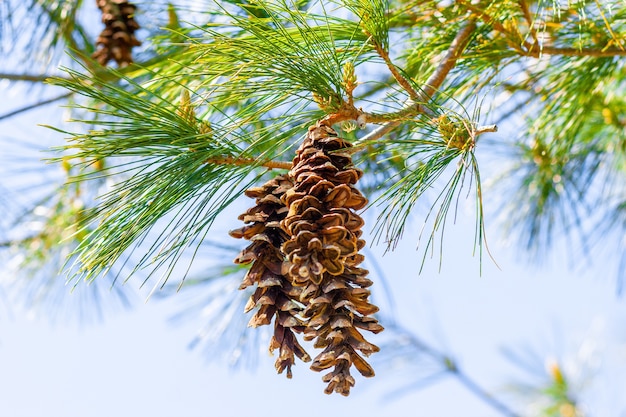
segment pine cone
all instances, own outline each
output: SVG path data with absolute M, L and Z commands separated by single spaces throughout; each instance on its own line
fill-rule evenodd
M 353 167 L 350 154 L 340 151 L 353 145 L 337 137 L 336 131 L 320 122 L 311 127 L 293 162 L 290 174 L 294 180 L 294 187 L 287 191 L 282 198 L 289 210 L 287 216 L 280 224 L 291 237 L 281 247 L 288 260 L 284 269 L 288 274 L 294 286 L 301 287 L 300 301 L 307 306 L 303 314 L 308 320 L 304 339 L 315 340 L 314 347 L 325 348 L 315 359 L 310 369 L 317 371 L 325 370 L 334 366 L 334 370 L 323 377 L 324 382 L 328 382 L 326 393 L 337 392 L 347 396 L 355 383 L 350 371 L 352 364 L 365 377 L 375 376 L 373 369 L 356 351 L 366 356 L 380 349 L 364 339 L 358 328 L 378 333 L 384 329 L 376 320 L 369 316 L 379 309 L 368 302 L 369 292 L 366 288 L 373 283 L 366 278 L 368 271 L 357 266 L 365 259 L 358 252 L 366 243 L 361 239 L 363 220 L 355 211 L 365 207 L 367 200 L 354 186 L 362 175 L 361 171 Z
M 257 283 L 257 289 L 251 297 L 245 309 L 246 313 L 259 305 L 258 310 L 248 324 L 253 327 L 270 324 L 274 318 L 274 334 L 270 343 L 270 353 L 279 348 L 279 354 L 275 365 L 279 374 L 286 369 L 288 378 L 292 377 L 291 367 L 295 362 L 295 356 L 306 362 L 311 361 L 310 357 L 298 342 L 294 333 L 301 333 L 305 327 L 300 314 L 304 308 L 299 302 L 301 288 L 293 286 L 283 274 L 282 269 L 284 257 L 279 247 L 289 238 L 281 228 L 280 222 L 287 214 L 287 209 L 281 199 L 282 195 L 293 186 L 288 176 L 277 176 L 260 187 L 248 189 L 245 193 L 248 197 L 256 198 L 256 205 L 238 218 L 248 224 L 242 228 L 229 232 L 234 238 L 244 238 L 252 242 L 234 261 L 240 264 L 252 264 L 241 285 L 242 290 Z
M 102 22 L 106 25 L 95 42 L 100 48 L 91 56 L 95 59 L 102 65 L 106 65 L 111 59 L 115 60 L 119 67 L 124 67 L 133 62 L 132 57 L 132 48 L 141 45 L 141 42 L 136 39 L 134 32 L 140 28 L 134 18 L 134 14 L 136 9 L 135 5 L 124 0 L 95 0 L 102 13 Z

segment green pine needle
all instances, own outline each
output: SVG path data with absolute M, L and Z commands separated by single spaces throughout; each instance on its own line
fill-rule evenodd
M 222 127 L 214 123 L 202 133 L 202 122 L 181 111 L 181 105 L 167 102 L 143 87 L 126 79 L 140 94 L 111 84 L 90 82 L 93 78 L 70 71 L 72 81 L 58 79 L 57 83 L 107 104 L 101 108 L 90 107 L 90 111 L 102 117 L 96 120 L 85 120 L 100 129 L 83 134 L 68 133 L 73 137 L 65 148 L 76 159 L 88 164 L 95 160 L 107 158 L 108 171 L 76 176 L 76 181 L 108 175 L 118 183 L 102 196 L 98 207 L 87 211 L 87 222 L 96 226 L 75 251 L 79 264 L 79 276 L 89 280 L 106 271 L 131 247 L 145 238 L 158 221 L 167 218 L 164 228 L 139 262 L 137 268 L 150 264 L 155 268 L 176 263 L 167 261 L 177 260 L 185 249 L 204 235 L 217 216 L 254 181 L 256 168 L 262 161 L 241 166 L 220 164 L 220 159 L 229 158 L 236 159 L 246 155 L 248 143 L 263 147 L 265 152 L 270 152 L 280 145 L 280 124 L 274 137 L 273 147 L 267 147 L 267 130 L 257 137 L 250 138 L 247 132 L 230 126 Z
M 373 43 L 381 47 L 385 51 L 389 51 L 389 6 L 388 1 L 382 0 L 345 0 L 341 2 L 358 17 L 364 32 L 370 36 Z
M 451 207 L 456 214 L 456 206 L 464 188 L 467 175 L 471 176 L 476 195 L 476 242 L 481 254 L 484 240 L 484 230 L 482 200 L 482 190 L 477 162 L 473 153 L 476 139 L 470 131 L 476 127 L 472 122 L 465 121 L 459 116 L 450 113 L 442 115 L 436 124 L 437 132 L 432 123 L 415 125 L 418 130 L 409 133 L 412 137 L 403 137 L 393 141 L 384 140 L 390 145 L 404 150 L 408 155 L 408 161 L 412 161 L 405 170 L 392 177 L 384 184 L 382 193 L 375 203 L 382 208 L 373 232 L 378 241 L 383 240 L 389 249 L 394 249 L 402 237 L 411 214 L 418 201 L 422 201 L 424 195 L 431 192 L 440 185 L 439 179 L 448 173 L 452 173 L 436 197 L 424 221 L 424 225 L 432 223 L 425 247 L 424 256 L 433 247 L 437 233 L 443 234 Z M 440 248 L 442 251 L 443 237 Z

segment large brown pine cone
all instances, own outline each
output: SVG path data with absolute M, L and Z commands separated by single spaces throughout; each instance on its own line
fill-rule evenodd
M 287 191 L 282 198 L 289 210 L 287 216 L 280 224 L 290 237 L 281 247 L 287 259 L 283 271 L 288 274 L 294 287 L 301 287 L 300 301 L 307 306 L 303 314 L 308 319 L 305 334 L 307 340 L 315 340 L 315 347 L 324 348 L 323 352 L 315 358 L 311 369 L 319 371 L 334 367 L 323 379 L 328 384 L 325 393 L 337 392 L 347 396 L 355 383 L 350 371 L 352 364 L 363 376 L 371 377 L 375 372 L 357 351 L 366 356 L 379 350 L 376 346 L 366 341 L 358 329 L 380 332 L 384 328 L 371 316 L 379 309 L 368 302 L 370 281 L 366 277 L 368 271 L 358 267 L 364 258 L 358 252 L 366 243 L 361 239 L 363 220 L 355 211 L 365 207 L 367 200 L 354 186 L 362 175 L 361 171 L 353 167 L 350 154 L 340 151 L 353 145 L 338 137 L 333 129 L 319 121 L 315 126 L 310 127 L 307 135 L 294 160 L 290 174 L 294 181 L 294 187 Z
M 135 37 L 134 32 L 140 28 L 134 17 L 136 6 L 124 0 L 95 0 L 102 13 L 102 22 L 106 25 L 95 42 L 99 49 L 92 55 L 101 65 L 105 65 L 111 60 L 115 60 L 119 67 L 124 67 L 133 62 L 132 57 L 132 48 L 141 45 L 141 42 Z
M 282 272 L 284 257 L 280 249 L 281 245 L 288 239 L 288 235 L 281 229 L 280 222 L 287 214 L 287 209 L 281 199 L 282 195 L 293 186 L 288 176 L 278 176 L 265 183 L 263 186 L 249 189 L 244 193 L 249 197 L 256 199 L 256 205 L 240 216 L 247 225 L 239 229 L 229 232 L 232 237 L 249 239 L 252 243 L 240 253 L 235 262 L 241 264 L 252 263 L 239 289 L 243 289 L 256 284 L 257 286 L 246 307 L 247 312 L 258 306 L 258 310 L 248 324 L 253 327 L 270 324 L 274 318 L 274 332 L 270 345 L 270 353 L 277 349 L 279 353 L 275 366 L 280 374 L 286 369 L 288 378 L 292 377 L 291 367 L 295 362 L 295 356 L 306 362 L 311 361 L 310 357 L 298 342 L 294 333 L 301 333 L 305 327 L 300 314 L 304 307 L 299 301 L 302 288 L 293 286 Z

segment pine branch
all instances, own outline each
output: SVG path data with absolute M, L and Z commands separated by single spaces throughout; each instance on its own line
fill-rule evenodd
M 480 126 L 475 129 L 474 134 L 477 136 L 481 134 L 497 132 L 498 130 L 497 125 L 493 124 L 491 125 Z
M 76 251 L 82 268 L 73 277 L 90 279 L 105 272 L 132 245 L 141 243 L 154 224 L 170 212 L 172 219 L 137 263 L 137 268 L 143 266 L 166 267 L 165 280 L 173 271 L 167 265 L 174 265 L 188 247 L 196 244 L 208 230 L 216 216 L 259 176 L 259 167 L 274 169 L 290 169 L 291 163 L 270 161 L 282 155 L 284 143 L 303 128 L 293 115 L 282 113 L 280 119 L 274 119 L 267 113 L 264 102 L 257 106 L 254 102 L 239 106 L 234 113 L 228 114 L 211 103 L 207 107 L 201 102 L 202 119 L 198 118 L 196 105 L 192 103 L 188 93 L 179 98 L 161 95 L 129 78 L 119 74 L 127 83 L 122 87 L 95 76 L 69 71 L 72 81 L 52 80 L 64 87 L 107 105 L 96 107 L 78 106 L 100 115 L 96 123 L 102 129 L 76 134 L 68 132 L 74 139 L 67 148 L 78 160 L 91 161 L 95 158 L 107 158 L 111 163 L 105 176 L 122 168 L 128 177 L 116 185 L 113 191 L 104 195 L 99 205 L 88 215 L 99 222 L 89 241 L 79 246 Z M 115 157 L 140 156 L 143 167 L 126 168 L 123 161 L 115 166 Z M 301 117 L 308 113 L 291 100 L 291 109 Z M 274 105 L 278 100 L 270 100 L 267 106 Z
M 538 45 L 537 43 L 531 44 L 525 41 L 524 45 L 526 49 L 524 53 L 525 56 L 539 58 L 543 55 L 555 55 L 575 57 L 587 57 L 606 58 L 618 56 L 626 56 L 626 50 L 622 50 L 611 48 L 604 50 L 585 48 L 567 48 L 555 47 L 547 45 Z
M 105 241 L 118 240 L 118 245 L 80 246 L 77 252 L 87 268 L 86 277 L 93 277 L 117 259 L 133 240 L 143 237 L 158 219 L 187 200 L 198 202 L 198 207 L 209 207 L 210 214 L 203 224 L 209 226 L 215 216 L 225 208 L 235 195 L 232 190 L 224 190 L 223 198 L 212 191 L 224 183 L 225 165 L 230 165 L 232 180 L 237 183 L 261 166 L 271 169 L 289 169 L 289 163 L 272 161 L 284 150 L 285 143 L 300 126 L 306 107 L 292 106 L 304 95 L 317 94 L 330 109 L 324 120 L 328 125 L 355 119 L 359 125 L 413 119 L 422 112 L 432 119 L 440 116 L 420 102 L 391 113 L 368 113 L 342 98 L 341 92 L 350 93 L 341 75 L 344 62 L 365 62 L 373 56 L 371 41 L 354 22 L 325 18 L 324 26 L 311 26 L 304 16 L 276 5 L 266 4 L 277 29 L 270 30 L 261 22 L 230 15 L 231 23 L 216 25 L 224 30 L 202 29 L 209 42 L 203 37 L 184 53 L 160 74 L 157 82 L 141 85 L 118 71 L 106 71 L 127 80 L 128 86 L 111 85 L 105 77 L 91 71 L 91 77 L 71 72 L 72 81 L 54 80 L 57 84 L 111 106 L 88 110 L 106 116 L 97 123 L 108 128 L 86 134 L 71 134 L 74 138 L 73 151 L 79 149 L 77 156 L 87 160 L 120 156 L 140 156 L 149 166 L 159 161 L 159 167 L 148 173 L 138 172 L 115 193 L 109 194 L 94 213 L 94 219 L 107 213 L 105 221 L 99 225 L 93 235 Z M 471 22 L 462 27 L 423 93 L 424 102 L 436 91 L 452 68 L 468 41 L 475 24 Z M 188 115 L 177 101 L 158 80 L 169 80 L 168 76 L 180 78 L 183 89 L 190 88 L 199 100 L 204 95 L 203 88 L 207 88 L 210 101 L 200 101 L 204 113 L 202 121 Z M 191 223 L 193 215 L 189 215 L 181 229 L 188 235 L 175 237 L 176 224 L 167 233 L 171 243 L 158 257 L 163 261 L 170 256 L 177 258 L 180 249 L 188 244 L 202 230 Z M 418 145 L 418 152 L 424 152 L 421 146 L 437 148 L 445 158 L 435 164 L 446 163 L 457 155 L 471 151 L 474 144 L 456 143 L 452 133 L 446 140 Z M 384 50 L 385 24 L 367 21 L 368 33 L 377 33 L 376 43 Z M 291 111 L 282 114 L 280 122 L 266 115 L 283 103 L 290 103 Z M 186 87 L 183 77 L 203 73 L 203 87 Z M 189 184 L 183 184 L 175 170 L 195 178 L 197 188 L 188 192 Z M 153 183 L 157 171 L 169 185 L 165 197 L 160 184 L 157 188 Z M 455 126 L 475 138 L 477 133 L 475 126 Z M 294 18 L 298 26 L 292 27 L 282 22 Z M 289 127 L 277 137 L 278 125 Z M 435 179 L 441 172 L 425 174 L 427 178 Z M 445 217 L 446 208 L 436 216 L 438 221 Z M 227 77 L 227 82 L 213 83 L 219 77 Z M 129 207 L 126 200 L 138 202 Z M 147 257 L 140 264 L 151 262 Z M 203 129 L 204 120 L 210 123 Z M 254 125 L 254 136 L 249 130 Z
M 433 73 L 426 82 L 418 99 L 401 111 L 403 117 L 414 116 L 421 113 L 428 114 L 429 110 L 423 106 L 423 102 L 428 102 L 431 97 L 443 83 L 446 77 L 455 65 L 467 44 L 472 33 L 476 27 L 475 21 L 469 20 L 461 28 L 450 45 L 446 54 Z M 366 142 L 378 140 L 401 124 L 401 117 L 397 119 L 387 123 L 360 139 L 360 142 Z
M 519 0 L 518 2 L 523 15 L 527 23 L 532 37 L 535 41 L 536 42 L 538 38 L 537 39 L 537 34 L 534 25 L 533 17 L 532 16 L 528 5 L 526 1 L 527 0 Z
M 452 361 L 450 364 L 449 370 L 456 379 L 467 389 L 472 392 L 475 396 L 494 409 L 499 411 L 502 415 L 509 417 L 521 417 L 521 415 L 512 410 L 506 405 L 491 395 L 473 379 L 465 373 Z
M 402 123 L 399 119 L 394 121 L 388 122 L 377 128 L 368 134 L 359 139 L 359 142 L 366 143 L 375 141 L 383 137 L 392 131 Z
M 32 110 L 45 105 L 53 103 L 57 101 L 62 100 L 69 97 L 73 95 L 73 93 L 66 93 L 55 97 L 40 101 L 36 103 L 22 107 L 5 114 L 0 115 L 0 121 L 22 113 L 28 111 Z
M 46 82 L 49 78 L 63 78 L 56 75 L 49 75 L 43 74 L 39 75 L 31 74 L 20 74 L 4 73 L 0 73 L 0 79 L 5 79 L 11 81 L 21 81 L 37 83 L 42 83 Z
M 539 58 L 543 55 L 555 55 L 577 57 L 590 57 L 603 58 L 619 56 L 626 56 L 626 50 L 622 48 L 619 49 L 615 48 L 597 49 L 589 48 L 575 48 L 559 47 L 541 44 L 535 39 L 533 43 L 523 39 L 521 46 L 515 45 L 512 41 L 508 44 L 518 53 L 523 56 Z M 458 0 L 459 3 L 479 17 L 483 21 L 487 24 L 492 26 L 495 30 L 503 34 L 510 40 L 518 37 L 507 29 L 498 21 L 483 10 L 463 0 Z
M 422 90 L 428 100 L 436 92 L 443 83 L 448 74 L 455 66 L 457 61 L 461 56 L 463 51 L 467 45 L 473 32 L 476 28 L 476 21 L 470 18 L 461 28 L 450 45 L 450 46 L 445 56 L 438 66 L 434 73 L 430 76 Z
M 503 415 L 509 417 L 520 417 L 522 416 L 492 395 L 474 379 L 461 368 L 453 358 L 425 342 L 412 332 L 407 330 L 398 324 L 394 323 L 391 325 L 386 325 L 388 331 L 396 331 L 401 335 L 403 340 L 407 340 L 417 350 L 425 354 L 441 364 L 445 372 L 457 379 L 460 383 L 476 397 Z
M 374 47 L 379 56 L 383 59 L 386 65 L 394 78 L 398 83 L 409 95 L 412 100 L 419 101 L 421 95 L 416 91 L 408 80 L 399 72 L 397 67 L 393 63 L 390 58 L 388 51 L 383 48 L 382 46 L 375 42 L 374 43 Z

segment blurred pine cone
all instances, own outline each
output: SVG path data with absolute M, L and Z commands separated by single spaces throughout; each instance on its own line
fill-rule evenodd
M 245 193 L 248 197 L 256 199 L 256 205 L 240 216 L 247 225 L 242 228 L 231 231 L 230 235 L 236 238 L 244 238 L 252 242 L 234 261 L 240 264 L 252 264 L 241 285 L 242 290 L 257 283 L 257 288 L 246 306 L 246 313 L 259 305 L 258 310 L 248 324 L 252 327 L 270 324 L 274 318 L 274 334 L 270 343 L 270 353 L 279 348 L 279 354 L 275 365 L 279 374 L 286 369 L 288 378 L 292 377 L 291 367 L 295 361 L 295 356 L 306 362 L 311 361 L 310 357 L 298 342 L 295 334 L 303 331 L 305 327 L 300 315 L 304 306 L 298 302 L 302 288 L 293 286 L 283 274 L 283 266 L 284 256 L 279 248 L 288 239 L 288 235 L 281 229 L 280 222 L 287 214 L 287 209 L 280 198 L 294 185 L 287 175 L 281 175 L 270 180 L 262 186 L 248 189 Z
M 362 175 L 361 171 L 353 167 L 351 155 L 340 150 L 353 146 L 337 136 L 333 129 L 319 121 L 315 126 L 311 126 L 303 143 L 296 153 L 290 173 L 295 185 L 285 193 L 282 198 L 289 212 L 280 225 L 291 236 L 281 247 L 287 259 L 284 269 L 288 274 L 294 287 L 301 287 L 300 302 L 307 306 L 303 314 L 307 321 L 304 339 L 315 340 L 314 346 L 325 350 L 314 359 L 311 369 L 319 371 L 334 367 L 333 371 L 325 375 L 323 380 L 328 383 L 325 393 L 337 392 L 347 396 L 355 382 L 349 371 L 353 364 L 364 377 L 374 376 L 374 371 L 357 351 L 367 356 L 380 349 L 365 340 L 358 329 L 368 330 L 377 333 L 384 329 L 376 320 L 370 316 L 379 309 L 368 302 L 370 292 L 366 288 L 373 283 L 366 278 L 368 271 L 357 266 L 365 259 L 358 252 L 366 243 L 361 239 L 363 220 L 355 211 L 365 207 L 367 200 L 354 186 Z
M 134 19 L 134 14 L 136 9 L 135 5 L 124 0 L 95 0 L 102 13 L 102 22 L 106 25 L 95 42 L 99 49 L 91 56 L 102 65 L 106 65 L 110 60 L 114 59 L 119 67 L 124 67 L 133 62 L 132 57 L 132 48 L 141 45 L 141 42 L 136 39 L 134 32 L 140 28 L 138 24 Z

